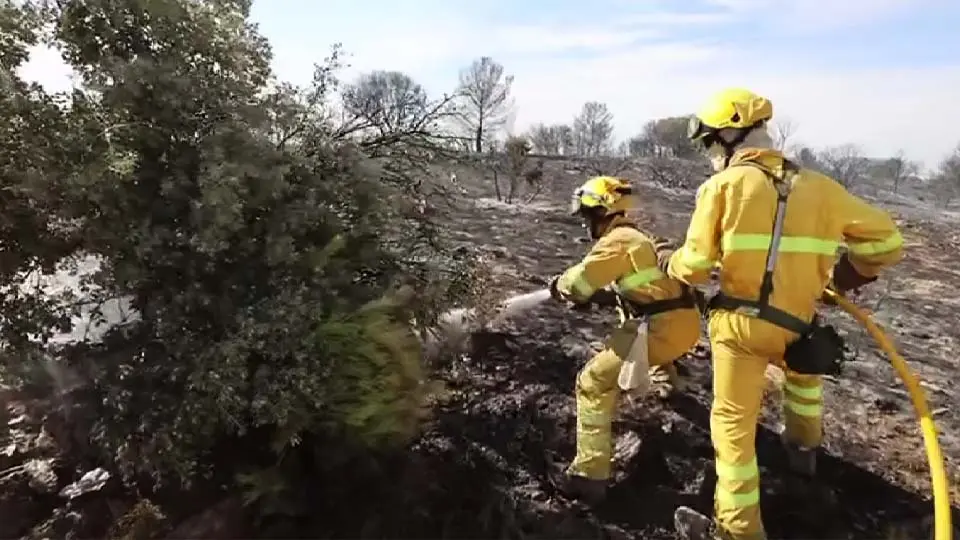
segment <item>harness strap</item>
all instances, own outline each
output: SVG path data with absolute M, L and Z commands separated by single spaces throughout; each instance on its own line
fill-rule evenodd
M 691 308 L 696 306 L 695 298 L 690 288 L 684 287 L 681 295 L 673 298 L 653 301 L 653 302 L 642 304 L 620 297 L 623 301 L 625 311 L 633 317 L 648 317 L 662 313 L 675 310 Z
M 621 292 L 616 295 L 621 308 L 630 316 L 635 318 L 644 317 L 648 317 L 670 311 L 689 308 L 696 307 L 696 302 L 695 297 L 689 287 L 683 287 L 683 291 L 680 296 L 672 298 L 654 301 L 642 304 L 626 298 Z M 631 222 L 624 222 L 615 224 L 613 228 L 622 227 L 628 227 L 640 231 L 641 229 L 635 224 Z
M 761 305 L 758 301 L 732 297 L 718 292 L 708 301 L 708 310 L 721 310 L 737 312 L 752 317 L 764 320 L 782 328 L 804 335 L 812 325 L 785 311 L 768 304 Z
M 776 211 L 770 245 L 767 250 L 765 266 L 758 299 L 754 300 L 733 297 L 720 292 L 713 296 L 708 303 L 708 308 L 738 312 L 748 316 L 764 320 L 787 330 L 801 334 L 805 334 L 812 324 L 770 304 L 770 297 L 773 291 L 773 278 L 783 231 L 787 201 L 790 191 L 790 185 L 785 181 L 778 178 L 765 168 L 751 162 L 744 162 L 741 164 L 752 166 L 762 171 L 772 182 L 778 194 Z M 794 173 L 798 170 L 795 164 L 785 159 L 784 170 Z

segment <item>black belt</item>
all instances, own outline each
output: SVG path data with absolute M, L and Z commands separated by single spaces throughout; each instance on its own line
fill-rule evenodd
M 766 303 L 727 296 L 721 292 L 713 296 L 708 303 L 709 310 L 722 310 L 738 312 L 751 317 L 758 318 L 790 331 L 803 335 L 809 330 L 812 324 L 805 321 L 785 311 Z
M 683 293 L 679 296 L 674 298 L 653 301 L 653 302 L 642 304 L 630 300 L 624 299 L 624 303 L 627 311 L 632 317 L 647 317 L 666 312 L 681 309 L 696 307 L 695 297 L 688 287 L 684 287 Z

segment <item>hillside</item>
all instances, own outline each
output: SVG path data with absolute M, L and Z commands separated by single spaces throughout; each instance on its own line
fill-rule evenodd
M 393 489 L 429 509 L 411 526 L 406 507 L 393 504 L 397 528 L 409 536 L 579 538 L 671 538 L 673 508 L 684 503 L 708 510 L 711 506 L 712 450 L 708 435 L 710 356 L 705 341 L 684 362 L 693 383 L 688 391 L 663 404 L 653 399 L 623 407 L 616 426 L 619 475 L 609 503 L 592 514 L 554 494 L 545 478 L 546 468 L 569 461 L 573 451 L 574 404 L 572 395 L 574 375 L 604 334 L 613 315 L 571 313 L 548 303 L 513 321 L 472 336 L 470 351 L 445 370 L 447 393 L 431 429 L 415 449 L 418 461 L 407 465 Z M 792 500 L 786 492 L 783 457 L 773 428 L 777 412 L 768 404 L 758 446 L 763 478 L 765 520 L 771 534 L 779 538 L 921 538 L 930 527 L 929 475 L 910 403 L 886 361 L 848 318 L 831 315 L 846 333 L 851 356 L 845 374 L 826 383 L 826 441 L 821 474 L 840 502 L 836 512 L 813 499 Z M 858 299 L 890 333 L 924 383 L 937 419 L 953 485 L 960 481 L 957 400 L 950 390 L 957 369 L 958 331 L 948 314 L 957 312 L 956 290 L 960 275 L 948 267 L 960 241 L 951 216 L 936 217 L 915 204 L 904 211 L 902 201 L 895 211 L 908 244 L 906 261 Z M 583 176 L 566 173 L 568 162 L 546 163 L 549 194 L 528 204 L 505 205 L 491 200 L 490 182 L 474 171 L 458 171 L 465 193 L 448 233 L 485 255 L 495 272 L 494 281 L 503 297 L 535 289 L 585 252 L 582 228 L 564 214 L 567 194 Z M 645 204 L 640 217 L 661 234 L 681 236 L 694 198 L 691 190 L 664 189 L 634 170 Z
M 710 366 L 708 345 L 704 339 L 682 364 L 689 377 L 689 388 L 664 402 L 654 397 L 621 406 L 617 423 L 617 477 L 609 501 L 593 512 L 556 494 L 546 478 L 548 469 L 566 464 L 573 454 L 575 411 L 573 388 L 575 373 L 600 343 L 614 318 L 612 312 L 571 312 L 550 302 L 472 335 L 464 352 L 436 367 L 442 385 L 425 431 L 403 452 L 370 469 L 362 461 L 339 467 L 337 475 L 310 487 L 311 508 L 292 511 L 297 517 L 250 524 L 237 496 L 228 495 L 208 508 L 208 496 L 186 493 L 163 499 L 186 504 L 171 516 L 189 516 L 201 503 L 206 509 L 179 523 L 147 525 L 148 537 L 167 529 L 167 538 L 306 537 L 354 537 L 387 532 L 395 538 L 672 538 L 672 514 L 679 504 L 710 510 L 712 503 L 713 461 L 708 429 Z M 765 522 L 771 534 L 779 538 L 919 538 L 929 533 L 932 509 L 926 461 L 909 401 L 886 361 L 848 318 L 830 315 L 847 335 L 850 357 L 845 373 L 827 383 L 826 443 L 820 475 L 839 504 L 835 507 L 815 496 L 799 499 L 788 489 L 782 452 L 775 432 L 777 412 L 769 400 L 757 444 L 763 477 Z M 960 416 L 952 389 L 960 335 L 948 314 L 957 313 L 960 273 L 950 268 L 960 243 L 953 215 L 934 215 L 914 201 L 898 198 L 892 206 L 907 240 L 906 260 L 890 276 L 871 286 L 859 300 L 890 333 L 925 384 L 938 423 L 953 487 L 960 481 Z M 569 192 L 586 174 L 577 163 L 546 160 L 543 193 L 529 203 L 507 204 L 495 200 L 490 180 L 481 169 L 459 166 L 443 234 L 480 258 L 488 274 L 488 299 L 495 300 L 538 289 L 585 252 L 584 231 L 565 211 Z M 88 527 L 92 516 L 120 503 L 112 491 L 79 499 L 46 518 L 45 509 L 52 501 L 37 484 L 45 459 L 15 465 L 0 482 L 5 487 L 3 520 L 11 530 L 37 519 L 62 523 L 73 510 Z M 621 173 L 638 185 L 643 206 L 637 218 L 662 235 L 681 237 L 692 205 L 693 189 L 659 186 L 642 163 Z M 11 456 L 44 447 L 41 438 L 10 443 Z M 17 434 L 24 403 L 8 402 L 6 420 Z M 138 519 L 153 523 L 149 506 Z M 436 182 L 447 183 L 449 170 L 443 170 Z

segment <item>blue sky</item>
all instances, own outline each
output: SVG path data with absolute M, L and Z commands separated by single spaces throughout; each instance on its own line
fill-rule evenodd
M 306 82 L 312 62 L 324 56 L 332 42 L 342 42 L 354 65 L 346 76 L 377 68 L 407 71 L 435 94 L 453 89 L 459 69 L 478 56 L 489 55 L 500 61 L 515 78 L 516 114 L 511 130 L 519 133 L 532 123 L 570 121 L 585 100 L 606 101 L 615 114 L 619 138 L 637 132 L 648 118 L 689 112 L 711 91 L 726 85 L 745 85 L 770 96 L 779 116 L 789 118 L 797 127 L 795 141 L 819 146 L 855 142 L 871 154 L 890 154 L 901 148 L 914 158 L 931 165 L 960 141 L 960 98 L 960 2 L 949 0 L 594 0 L 547 0 L 466 2 L 458 0 L 357 1 L 335 0 L 256 0 L 253 16 L 275 47 L 277 75 L 288 80 Z
M 307 84 L 314 63 L 326 56 L 334 42 L 342 42 L 352 65 L 343 75 L 348 80 L 365 71 L 380 69 L 405 71 L 436 95 L 454 89 L 460 69 L 479 56 L 492 56 L 514 75 L 515 115 L 507 129 L 518 134 L 535 122 L 569 122 L 587 100 L 606 102 L 614 114 L 619 139 L 636 134 L 648 119 L 692 112 L 709 93 L 726 86 L 745 86 L 768 96 L 775 104 L 775 117 L 788 119 L 797 127 L 793 142 L 821 146 L 856 142 L 870 155 L 889 155 L 900 149 L 931 167 L 960 141 L 960 2 L 956 0 L 490 0 L 255 0 L 252 16 L 274 47 L 274 67 L 280 79 Z M 55 87 L 63 85 L 64 69 L 55 51 L 37 50 L 22 74 Z

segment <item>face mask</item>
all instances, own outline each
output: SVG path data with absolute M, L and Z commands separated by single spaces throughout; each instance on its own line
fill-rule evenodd
M 706 154 L 714 171 L 719 172 L 725 168 L 726 158 L 725 150 L 721 144 L 717 143 L 712 145 L 706 150 Z

